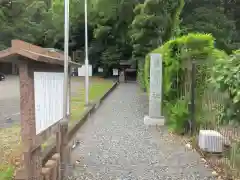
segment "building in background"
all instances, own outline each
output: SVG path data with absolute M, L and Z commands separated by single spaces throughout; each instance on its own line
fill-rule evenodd
M 17 64 L 14 63 L 0 62 L 0 72 L 7 75 L 13 74 L 11 75 L 17 75 L 18 73 L 18 68 Z

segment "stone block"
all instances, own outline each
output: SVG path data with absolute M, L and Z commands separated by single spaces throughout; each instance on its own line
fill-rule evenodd
M 144 119 L 144 124 L 150 126 L 158 125 L 159 126 L 163 126 L 165 122 L 165 120 L 163 116 L 162 116 L 158 118 L 153 118 L 149 116 L 145 116 Z
M 224 137 L 218 132 L 213 130 L 200 130 L 199 135 L 198 144 L 200 149 L 206 152 L 216 153 L 220 153 L 223 152 Z

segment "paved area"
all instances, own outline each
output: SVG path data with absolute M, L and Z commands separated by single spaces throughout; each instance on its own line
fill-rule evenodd
M 20 118 L 19 116 L 20 104 L 19 82 L 19 80 L 18 76 L 7 76 L 5 81 L 0 81 L 0 128 L 5 127 L 7 127 L 16 122 L 19 122 Z
M 91 116 L 87 122 L 83 126 L 76 135 L 76 139 L 81 143 L 72 151 L 72 162 L 76 162 L 70 179 L 82 180 L 80 179 L 89 180 L 205 180 L 215 179 L 211 175 L 211 170 L 204 167 L 197 153 L 185 149 L 179 140 L 168 134 L 165 127 L 158 128 L 156 127 L 146 127 L 143 123 L 143 118 L 147 111 L 147 99 L 145 95 L 140 92 L 136 84 L 121 84 L 106 100 L 99 108 L 95 114 Z

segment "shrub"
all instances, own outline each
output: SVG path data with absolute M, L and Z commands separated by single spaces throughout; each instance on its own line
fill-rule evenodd
M 162 46 L 152 51 L 151 53 L 161 53 L 163 58 L 163 62 L 164 74 L 163 73 L 164 80 L 163 84 L 164 100 L 174 100 L 174 94 L 175 89 L 171 87 L 176 83 L 176 79 L 177 75 L 180 77 L 183 76 L 184 70 L 184 62 L 195 60 L 200 61 L 208 59 L 212 53 L 214 48 L 213 43 L 214 45 L 214 39 L 211 35 L 207 34 L 189 34 L 169 41 Z M 150 58 L 148 54 L 145 59 L 144 78 L 146 87 L 148 90 L 149 86 Z M 185 83 L 183 82 L 177 82 L 178 83 Z
M 167 124 L 169 128 L 170 131 L 173 131 L 179 134 L 185 133 L 184 132 L 184 127 L 186 124 L 188 120 L 189 113 L 187 109 L 188 102 L 184 99 L 178 99 L 175 104 L 168 103 L 166 104 L 167 114 L 168 119 Z
M 138 65 L 137 80 L 139 84 L 141 89 L 145 91 L 146 91 L 146 85 L 144 79 L 144 62 L 142 61 L 140 61 L 139 60 Z
M 211 81 L 215 86 L 215 88 L 224 93 L 228 93 L 228 99 L 225 101 L 224 108 L 223 120 L 229 122 L 229 121 L 240 122 L 240 69 L 240 50 L 236 50 L 231 56 L 222 56 L 222 58 L 220 58 L 216 59 L 214 66 L 212 69 L 212 74 Z
M 187 105 L 189 102 L 189 92 L 184 94 L 179 94 L 179 90 L 180 91 L 185 88 L 185 84 L 187 80 L 185 79 L 185 75 L 190 72 L 186 66 L 189 66 L 193 60 L 198 64 L 202 64 L 201 65 L 196 73 L 196 77 L 198 93 L 201 93 L 202 91 L 208 83 L 207 79 L 210 77 L 210 70 L 216 57 L 217 59 L 225 55 L 223 52 L 221 52 L 214 48 L 214 38 L 209 34 L 202 34 L 198 33 L 194 34 L 190 34 L 186 35 L 169 41 L 160 47 L 152 51 L 151 53 L 158 53 L 162 54 L 163 60 L 163 104 L 164 108 L 167 113 L 168 122 L 170 129 L 176 132 L 183 132 L 184 125 L 188 119 L 188 109 Z M 149 54 L 145 57 L 144 74 L 144 83 L 147 90 L 149 92 L 150 68 L 150 58 Z
M 6 171 L 4 172 L 0 172 L 0 180 L 11 180 L 13 177 L 14 172 L 14 168 L 12 167 L 8 167 Z

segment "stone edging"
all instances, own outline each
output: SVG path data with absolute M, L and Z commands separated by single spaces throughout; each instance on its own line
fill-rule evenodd
M 74 136 L 75 134 L 79 129 L 91 115 L 93 113 L 98 109 L 101 104 L 112 91 L 117 87 L 119 83 L 117 82 L 115 82 L 112 86 L 99 100 L 95 102 L 91 105 L 87 109 L 80 118 L 80 120 L 78 121 L 69 129 L 68 134 L 68 142 L 70 142 Z M 47 149 L 42 153 L 43 163 L 45 163 L 51 155 L 55 152 L 56 152 L 56 143 L 54 143 L 45 148 Z

